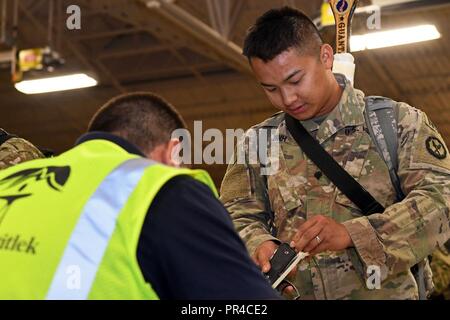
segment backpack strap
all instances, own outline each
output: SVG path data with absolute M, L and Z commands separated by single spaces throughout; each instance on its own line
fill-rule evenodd
M 396 102 L 388 98 L 377 96 L 370 96 L 365 98 L 365 112 L 364 114 L 368 130 L 371 137 L 374 142 L 379 153 L 383 158 L 389 170 L 390 178 L 396 192 L 398 202 L 402 200 L 406 197 L 405 196 L 401 188 L 400 180 L 397 173 L 398 169 L 398 155 L 397 150 L 398 146 L 397 129 L 397 113 Z
M 389 170 L 390 177 L 392 184 L 395 188 L 398 202 L 402 201 L 406 197 L 402 190 L 400 180 L 397 173 L 398 169 L 398 154 L 397 150 L 398 146 L 397 129 L 397 113 L 396 102 L 388 98 L 377 96 L 369 96 L 365 98 L 365 121 L 370 135 L 376 146 L 379 153 L 383 158 Z M 427 263 L 425 259 L 414 265 L 411 269 L 418 286 L 419 300 L 426 300 L 427 297 L 425 279 L 425 264 Z

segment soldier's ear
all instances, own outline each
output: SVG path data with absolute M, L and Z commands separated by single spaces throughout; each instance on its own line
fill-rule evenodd
M 327 70 L 331 70 L 333 66 L 334 56 L 334 52 L 332 47 L 328 44 L 324 44 L 321 46 L 320 55 L 320 60 L 322 64 Z

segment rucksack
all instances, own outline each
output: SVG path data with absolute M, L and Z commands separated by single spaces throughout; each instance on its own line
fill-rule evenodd
M 389 170 L 389 173 L 392 184 L 396 192 L 398 202 L 402 201 L 405 197 L 401 187 L 400 180 L 398 176 L 398 157 L 397 150 L 398 146 L 397 131 L 397 117 L 398 111 L 396 107 L 396 102 L 388 98 L 377 96 L 369 96 L 364 98 L 365 102 L 365 112 L 364 114 L 368 131 L 372 139 L 376 146 L 378 152 L 385 162 Z
M 388 168 L 391 181 L 396 193 L 398 203 L 405 198 L 405 194 L 403 193 L 397 171 L 398 171 L 398 140 L 397 136 L 398 128 L 397 124 L 398 112 L 398 108 L 396 108 L 396 102 L 388 98 L 379 96 L 369 96 L 364 98 L 365 102 L 365 113 L 364 113 L 366 125 L 373 142 L 375 143 L 378 152 L 385 162 Z M 411 267 L 411 269 L 418 285 L 419 293 L 419 299 L 423 300 L 427 298 L 426 293 L 425 271 L 426 259 Z

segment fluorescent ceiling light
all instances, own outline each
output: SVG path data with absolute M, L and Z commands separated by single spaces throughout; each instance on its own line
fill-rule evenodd
M 67 90 L 90 87 L 97 85 L 97 81 L 91 77 L 85 74 L 81 73 L 80 74 L 76 74 L 61 76 L 52 77 L 32 80 L 27 80 L 19 82 L 15 84 L 15 88 L 19 91 L 26 94 L 34 94 Z
M 370 33 L 363 35 L 355 35 L 350 37 L 350 47 L 352 52 L 368 49 L 373 49 L 407 44 L 431 40 L 441 38 L 440 34 L 434 25 L 420 25 L 420 26 L 398 29 L 387 31 Z

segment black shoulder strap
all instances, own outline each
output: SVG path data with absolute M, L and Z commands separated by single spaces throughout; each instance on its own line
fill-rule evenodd
M 12 135 L 7 132 L 3 129 L 0 128 L 0 145 L 1 145 L 7 141 L 8 140 L 14 137 L 17 137 L 14 135 Z
M 355 204 L 359 207 L 364 215 L 369 215 L 375 213 L 380 213 L 384 212 L 383 206 L 373 198 L 371 194 L 364 189 L 355 179 L 336 162 L 308 132 L 299 121 L 287 114 L 285 114 L 285 119 L 288 130 L 302 150 L 330 180 L 333 184 Z

